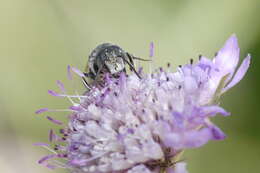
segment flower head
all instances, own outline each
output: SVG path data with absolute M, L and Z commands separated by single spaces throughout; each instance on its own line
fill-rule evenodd
M 123 173 L 150 173 L 154 172 L 182 173 L 186 173 L 185 163 L 179 161 L 179 156 L 185 149 L 201 147 L 210 140 L 220 140 L 225 138 L 225 134 L 215 125 L 209 119 L 218 114 L 225 116 L 230 114 L 218 105 L 220 96 L 222 94 L 241 80 L 249 67 L 250 57 L 245 58 L 237 72 L 236 67 L 239 60 L 239 49 L 236 38 L 233 34 L 218 53 L 218 54 L 212 61 L 202 56 L 197 63 L 192 62 L 178 68 L 176 72 L 170 72 L 168 68 L 165 70 L 161 68 L 151 74 L 140 73 L 142 80 L 135 75 L 126 76 L 123 72 L 118 79 L 107 76 L 105 80 L 105 85 L 101 87 L 95 87 L 81 96 L 70 96 L 65 94 L 65 89 L 59 81 L 58 84 L 62 90 L 62 94 L 50 91 L 50 95 L 69 97 L 67 98 L 78 97 L 80 101 L 78 104 L 72 101 L 73 105 L 69 108 L 72 112 L 69 116 L 69 124 L 60 130 L 61 136 L 54 134 L 53 130 L 50 131 L 50 141 L 56 142 L 54 154 L 42 158 L 39 163 L 44 164 L 49 167 L 54 167 L 49 163 L 50 159 L 60 158 L 64 159 L 64 162 L 53 162 L 62 167 L 71 169 L 77 173 L 97 173 L 101 172 L 108 173 L 116 172 Z M 47 117 L 51 121 L 58 125 L 63 125 L 60 121 Z M 45 108 L 38 111 L 40 113 L 51 110 Z M 82 74 L 77 70 L 75 70 L 77 74 Z M 47 147 L 44 143 L 42 146 Z

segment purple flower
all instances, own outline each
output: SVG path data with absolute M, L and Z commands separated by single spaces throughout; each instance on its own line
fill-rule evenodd
M 177 72 L 171 72 L 161 69 L 151 74 L 141 73 L 142 79 L 140 79 L 135 75 L 126 76 L 123 72 L 118 79 L 107 77 L 103 87 L 94 87 L 83 95 L 66 95 L 64 86 L 60 81 L 57 83 L 62 93 L 51 91 L 48 92 L 54 96 L 69 98 L 73 105 L 67 110 L 72 112 L 69 116 L 69 124 L 60 130 L 60 136 L 56 135 L 51 129 L 49 137 L 52 142 L 56 143 L 53 149 L 49 148 L 54 154 L 47 156 L 40 160 L 41 164 L 57 166 L 70 169 L 77 173 L 96 173 L 100 172 L 109 173 L 115 172 L 124 173 L 157 173 L 161 172 L 174 173 L 187 173 L 186 164 L 177 160 L 184 149 L 201 147 L 210 140 L 220 140 L 225 138 L 225 134 L 215 125 L 209 119 L 218 114 L 225 116 L 230 114 L 218 105 L 220 96 L 229 89 L 239 82 L 245 74 L 249 66 L 250 60 L 250 55 L 245 58 L 237 71 L 236 70 L 239 59 L 239 49 L 235 35 L 232 35 L 227 41 L 216 57 L 212 61 L 202 56 L 197 63 L 192 62 L 178 68 Z M 68 67 L 75 73 L 80 76 L 83 74 L 78 69 Z M 57 161 L 49 164 L 50 159 L 63 158 L 64 162 Z M 63 124 L 60 121 L 52 119 L 48 115 L 49 120 L 59 125 Z M 51 111 L 51 109 L 42 109 L 36 112 L 41 113 L 47 111 Z M 79 103 L 71 99 L 74 97 L 79 98 Z M 70 79 L 73 77 L 69 72 Z M 45 144 L 41 146 L 48 148 Z

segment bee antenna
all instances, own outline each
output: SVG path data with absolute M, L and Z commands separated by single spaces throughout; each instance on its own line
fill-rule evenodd
M 137 57 L 132 56 L 132 58 L 137 60 L 144 61 L 151 61 L 153 60 L 147 59 L 145 59 Z
M 136 70 L 134 66 L 127 60 L 126 59 L 125 57 L 122 57 L 125 62 L 130 66 L 130 69 L 132 69 L 136 75 L 137 75 L 140 80 L 141 78 L 141 77 L 137 71 Z M 131 56 L 127 53 L 128 58 L 131 59 Z

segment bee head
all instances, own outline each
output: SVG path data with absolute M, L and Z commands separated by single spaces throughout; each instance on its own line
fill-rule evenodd
M 123 58 L 126 56 L 124 52 L 120 47 L 114 45 L 105 49 L 103 53 L 101 53 L 101 61 L 105 61 L 103 62 L 108 71 L 112 74 L 115 74 L 120 72 L 124 70 L 125 68 L 125 66 Z

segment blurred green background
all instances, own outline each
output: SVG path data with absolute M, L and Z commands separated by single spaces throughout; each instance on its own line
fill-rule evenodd
M 55 80 L 60 79 L 66 84 L 67 88 L 74 88 L 66 79 L 66 67 L 69 63 L 83 70 L 90 51 L 97 45 L 104 42 L 111 42 L 120 45 L 126 50 L 141 57 L 147 58 L 149 50 L 149 41 L 155 41 L 155 66 L 165 66 L 166 62 L 170 62 L 175 66 L 188 62 L 190 58 L 196 59 L 200 53 L 211 58 L 217 50 L 222 47 L 225 41 L 232 33 L 236 33 L 241 47 L 241 58 L 245 57 L 248 52 L 252 54 L 252 63 L 248 73 L 241 83 L 226 94 L 221 105 L 234 115 L 226 118 L 221 117 L 215 118 L 215 122 L 226 132 L 228 138 L 223 141 L 212 142 L 201 148 L 186 152 L 185 158 L 188 163 L 188 169 L 190 173 L 217 173 L 260 172 L 260 116 L 259 112 L 260 56 L 260 21 L 259 17 L 260 5 L 260 0 L 220 0 L 216 1 L 196 0 L 132 0 L 125 1 L 119 0 L 113 1 L 87 0 L 0 0 L 0 75 L 1 79 L 0 92 L 0 172 L 7 173 L 44 173 L 53 172 L 37 164 L 36 161 L 48 152 L 40 148 L 32 146 L 32 143 L 41 141 L 46 142 L 49 128 L 54 127 L 43 115 L 35 115 L 34 111 L 43 107 L 64 108 L 70 105 L 65 99 L 53 98 L 45 92 L 49 89 L 56 89 Z M 65 113 L 51 114 L 54 118 L 65 119 Z M 63 170 L 55 170 L 54 172 L 67 172 Z

